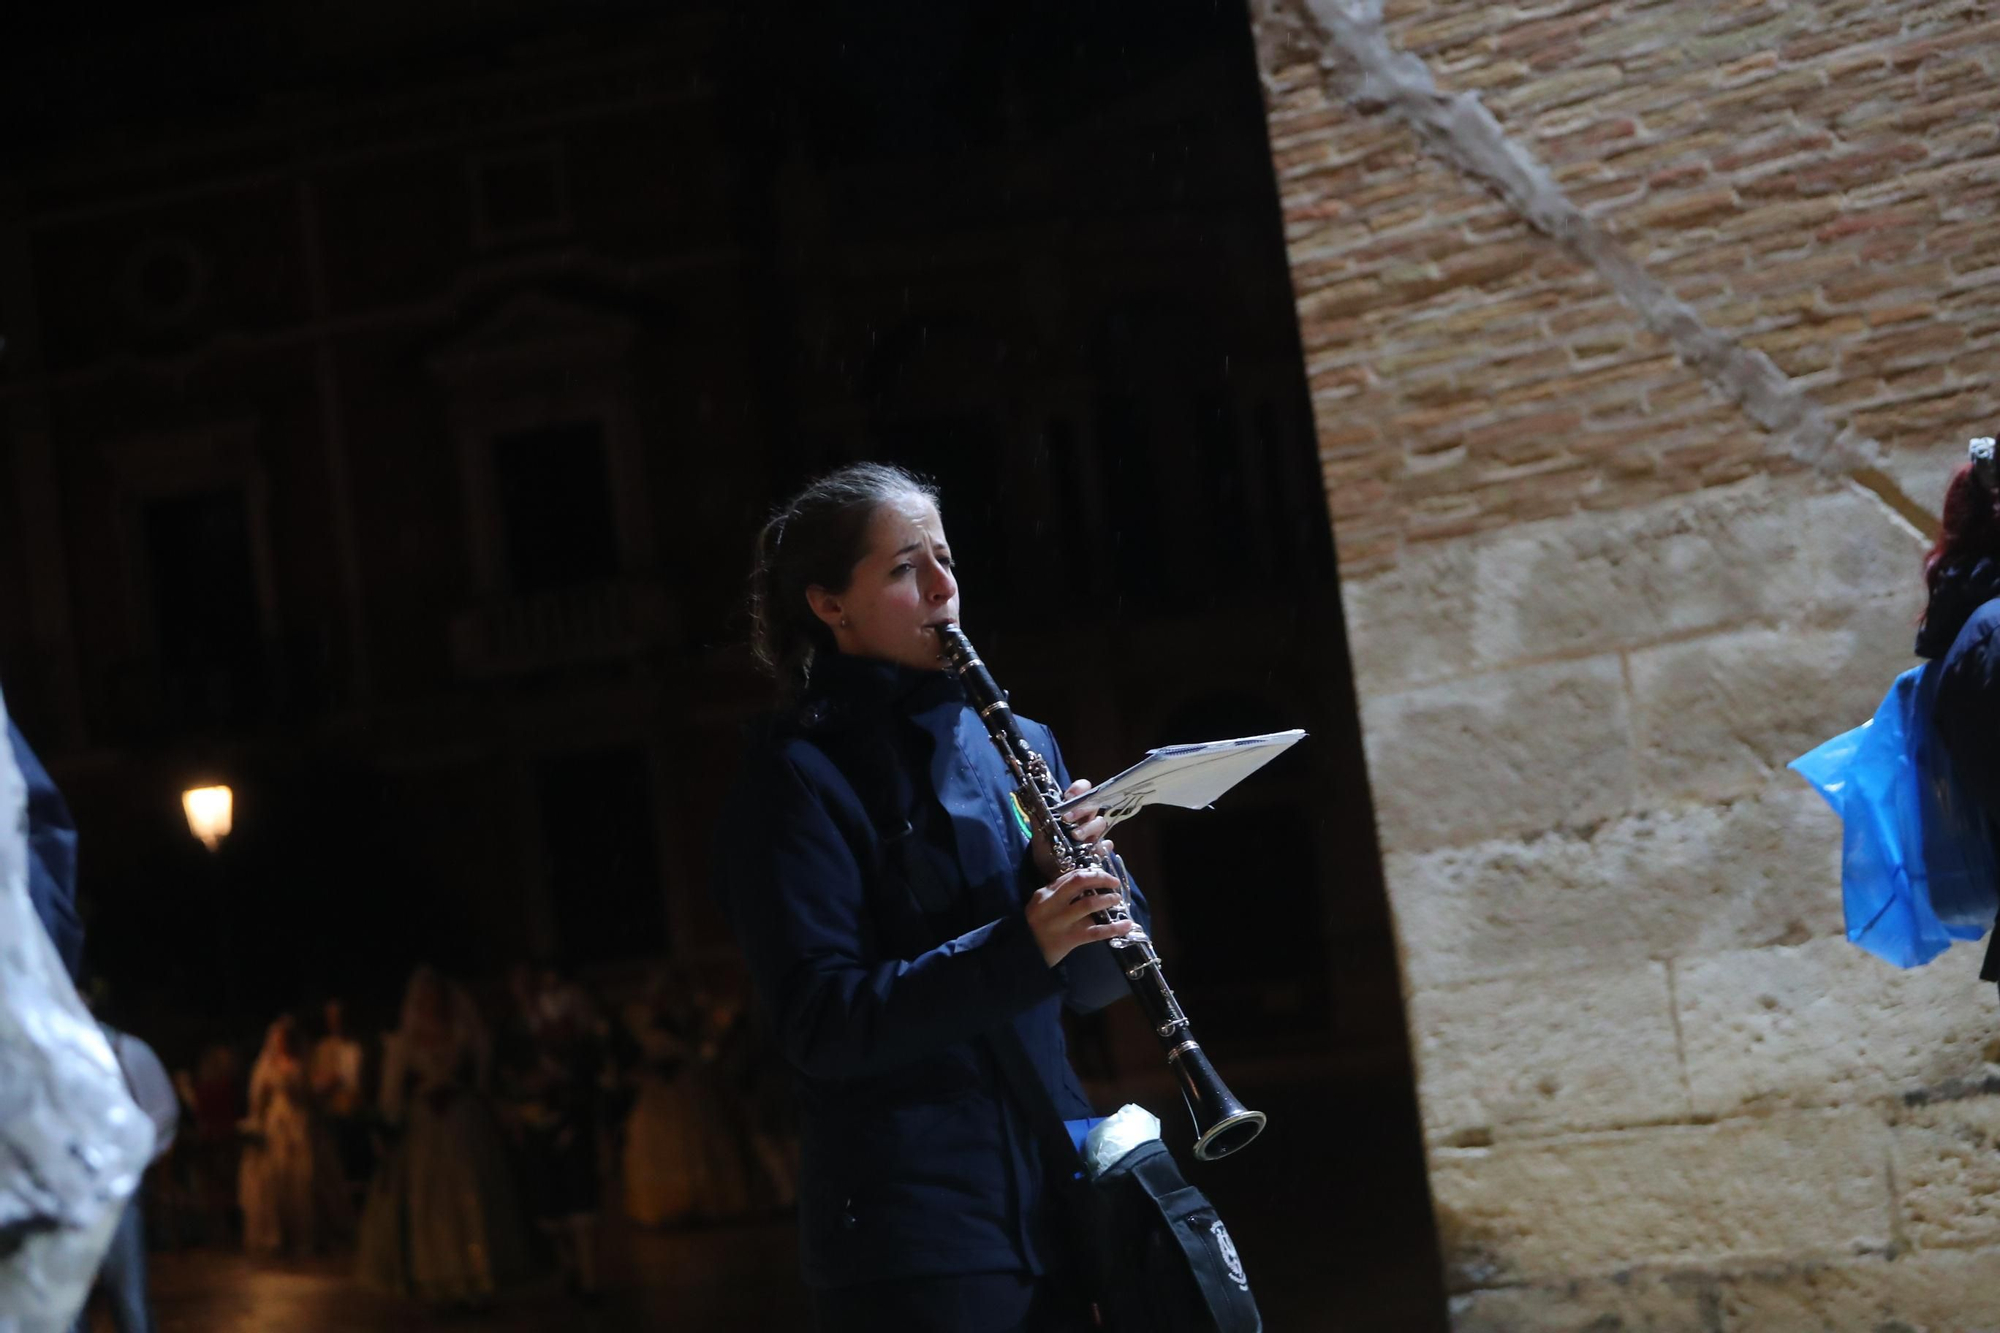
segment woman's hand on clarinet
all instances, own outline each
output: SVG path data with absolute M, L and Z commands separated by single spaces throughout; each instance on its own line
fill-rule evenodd
M 1121 885 L 1116 876 L 1100 870 L 1082 869 L 1066 873 L 1031 896 L 1026 905 L 1027 921 L 1048 965 L 1053 968 L 1072 950 L 1085 943 L 1127 935 L 1135 925 L 1129 918 L 1102 925 L 1091 918 L 1094 913 L 1122 903 Z
M 1109 823 L 1095 804 L 1085 804 L 1065 812 L 1059 817 L 1070 825 L 1077 840 L 1085 846 L 1104 838 L 1109 829 Z M 1047 836 L 1039 833 L 1034 840 L 1032 849 L 1037 867 L 1043 875 L 1052 879 L 1062 873 L 1062 868 L 1056 861 Z M 1072 782 L 1064 793 L 1064 799 L 1070 799 L 1090 790 L 1093 784 L 1086 780 L 1079 779 Z

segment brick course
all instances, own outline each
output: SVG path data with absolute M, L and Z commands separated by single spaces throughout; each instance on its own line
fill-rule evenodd
M 1607 3 L 1549 7 L 1497 5 L 1440 17 L 1431 5 L 1388 5 L 1390 40 L 1426 57 L 1446 90 L 1478 89 L 1505 128 L 1533 147 L 1576 201 L 1714 325 L 1769 354 L 1786 373 L 1872 388 L 1880 372 L 1938 365 L 1946 389 L 1919 411 L 1897 411 L 1894 391 L 1857 388 L 1838 406 L 1891 450 L 1970 430 L 2000 409 L 2000 341 L 1992 299 L 1949 299 L 1991 286 L 1999 252 L 2000 176 L 2000 24 L 1985 4 L 1730 5 Z M 1324 425 L 1386 424 L 1365 526 L 1351 500 L 1337 540 L 1350 576 L 1387 569 L 1405 544 L 1491 529 L 1565 508 L 1616 507 L 1668 490 L 1719 484 L 1741 473 L 1698 451 L 1657 452 L 1643 473 L 1620 468 L 1590 441 L 1597 421 L 1637 399 L 1665 437 L 1714 396 L 1682 389 L 1691 374 L 1609 309 L 1610 332 L 1585 333 L 1555 315 L 1608 307 L 1600 283 L 1450 169 L 1422 155 L 1405 130 L 1334 103 L 1317 66 L 1296 61 L 1267 71 L 1271 128 L 1305 338 L 1322 376 L 1314 381 Z M 1561 453 L 1586 473 L 1552 491 L 1489 485 L 1491 461 L 1477 451 L 1439 463 L 1439 431 L 1458 437 L 1511 432 L 1513 409 L 1552 400 L 1595 407 Z M 1442 527 L 1421 521 L 1442 469 L 1469 503 L 1459 521 Z M 1755 439 L 1716 441 L 1735 457 L 1755 455 Z M 1717 436 L 1743 430 L 1724 413 L 1707 426 Z M 1528 350 L 1522 361 L 1495 357 L 1498 346 Z M 1664 420 L 1654 399 L 1664 396 L 1677 412 Z
M 2000 5 L 1974 2 L 1655 0 L 1450 7 L 1386 0 L 1382 28 L 1392 46 L 1423 58 L 1442 95 L 1474 93 L 1580 211 L 1714 334 L 1770 358 L 1808 405 L 1880 447 L 1894 506 L 1799 463 L 1641 317 L 1580 247 L 1563 245 L 1439 156 L 1383 101 L 1344 102 L 1341 63 L 1373 60 L 1318 26 L 1327 13 L 1366 16 L 1351 0 L 1258 0 L 1268 114 L 1390 890 L 1398 925 L 1437 1205 L 1459 1329 L 1981 1328 L 2000 1242 L 1985 1205 L 2000 1045 L 1985 1040 L 1993 1000 L 1963 949 L 1916 973 L 1895 972 L 1840 939 L 1837 820 L 1783 766 L 1798 751 L 1863 719 L 1909 657 L 1922 541 L 1904 516 L 1932 505 L 1964 439 L 2000 416 Z

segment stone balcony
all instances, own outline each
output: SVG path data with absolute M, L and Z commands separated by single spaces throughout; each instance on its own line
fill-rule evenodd
M 664 587 L 656 582 L 627 580 L 497 598 L 457 613 L 450 624 L 454 667 L 462 677 L 480 679 L 541 672 L 637 657 L 670 641 L 678 631 L 675 607 Z

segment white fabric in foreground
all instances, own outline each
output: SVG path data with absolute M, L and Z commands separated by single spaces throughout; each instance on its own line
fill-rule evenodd
M 0 1333 L 59 1333 L 70 1328 L 89 1290 L 112 1230 L 151 1156 L 153 1125 L 134 1103 L 105 1036 L 83 1005 L 32 907 L 28 889 L 26 785 L 9 745 L 0 740 Z

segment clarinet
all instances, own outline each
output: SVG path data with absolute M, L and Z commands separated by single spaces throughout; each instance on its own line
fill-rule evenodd
M 1135 924 L 1128 934 L 1106 940 L 1163 1047 L 1196 1128 L 1195 1157 L 1204 1161 L 1220 1159 L 1248 1145 L 1265 1127 L 1266 1114 L 1246 1108 L 1228 1089 L 1193 1036 L 1191 1026 L 1165 976 L 1160 959 L 1144 929 Z M 1019 800 L 1033 829 L 1047 835 L 1062 872 L 1088 868 L 1112 873 L 1129 887 L 1120 859 L 1081 842 L 1054 809 L 1064 799 L 1045 760 L 1027 742 L 1004 696 L 963 632 L 955 624 L 937 625 L 943 662 L 957 677 L 1017 784 Z M 1100 925 L 1129 919 L 1129 912 L 1121 905 L 1091 914 Z

